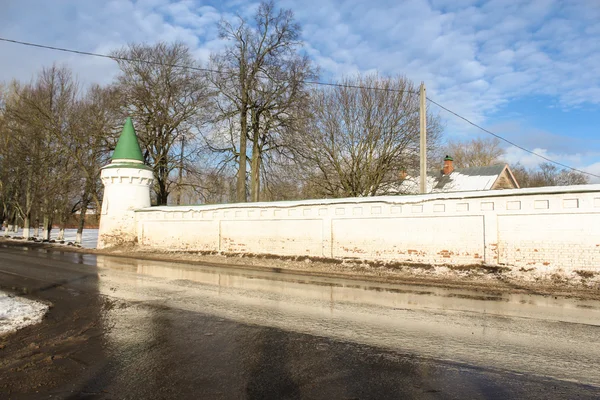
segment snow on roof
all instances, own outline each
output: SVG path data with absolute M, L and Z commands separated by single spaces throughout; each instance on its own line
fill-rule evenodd
M 441 175 L 441 173 L 428 173 L 427 178 L 427 193 L 452 192 L 491 190 L 493 185 L 507 166 L 505 164 L 491 166 L 456 169 L 451 173 L 447 175 Z M 400 184 L 398 192 L 404 194 L 419 193 L 419 178 L 409 176 Z
M 505 169 L 506 165 L 496 165 L 492 166 L 457 169 L 448 175 L 444 175 L 440 177 L 433 191 L 467 191 L 490 190 L 495 182 Z
M 398 194 L 416 194 L 420 193 L 420 178 L 418 177 L 407 176 L 398 187 Z M 438 182 L 437 177 L 430 173 L 426 176 L 426 193 L 433 193 L 434 189 Z

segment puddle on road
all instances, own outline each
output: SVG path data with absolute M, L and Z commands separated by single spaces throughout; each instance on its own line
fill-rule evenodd
M 1 248 L 5 248 L 13 250 L 18 249 L 22 251 L 42 255 L 46 258 L 54 259 L 60 261 L 68 261 L 77 264 L 81 264 L 93 266 L 96 266 L 96 254 L 91 254 L 79 253 L 68 251 L 61 251 L 56 248 L 38 248 L 25 246 L 21 247 L 16 247 L 4 244 L 0 246 L 0 247 Z
M 303 276 L 296 274 L 140 260 L 108 256 L 32 251 L 26 254 L 44 260 L 37 269 L 48 268 L 49 281 L 77 283 L 76 289 L 89 290 L 83 278 L 92 271 L 96 277 L 93 289 L 114 305 L 101 312 L 107 331 L 106 340 L 112 353 L 120 357 L 153 342 L 161 343 L 165 337 L 179 337 L 183 334 L 178 328 L 182 321 L 193 320 L 193 326 L 185 334 L 191 349 L 202 343 L 206 332 L 222 338 L 224 331 L 202 331 L 207 315 L 233 322 L 231 330 L 242 324 L 258 331 L 267 327 L 389 349 L 405 354 L 571 380 L 600 386 L 597 362 L 600 357 L 600 302 L 584 301 L 546 296 L 451 289 L 408 285 L 379 284 L 354 280 Z M 231 346 L 231 340 L 225 340 L 223 346 Z
M 600 301 L 582 300 L 532 294 L 516 294 L 430 287 L 413 285 L 387 284 L 335 278 L 311 277 L 295 274 L 291 272 L 282 273 L 242 269 L 233 267 L 218 267 L 136 259 L 111 256 L 66 252 L 44 249 L 36 249 L 31 252 L 41 257 L 124 272 L 135 275 L 157 278 L 161 282 L 187 281 L 218 288 L 236 289 L 289 296 L 300 299 L 329 302 L 332 307 L 336 304 L 360 304 L 394 309 L 454 311 L 459 311 L 511 317 L 519 317 L 593 325 L 600 326 Z
M 392 284 L 356 283 L 359 281 L 334 278 L 310 277 L 288 273 L 283 274 L 270 272 L 205 266 L 193 266 L 175 263 L 132 259 L 98 255 L 97 260 L 98 267 L 162 279 L 166 281 L 187 281 L 219 288 L 227 288 L 245 290 L 288 296 L 300 299 L 323 301 L 338 304 L 350 303 L 396 309 L 411 309 L 470 312 L 491 315 L 532 318 L 595 325 L 600 325 L 600 303 L 595 301 L 560 298 L 530 294 L 515 294 Z
M 141 346 L 166 329 L 162 322 L 157 325 L 151 321 L 166 320 L 169 325 L 178 319 L 178 313 L 191 311 L 200 320 L 207 315 L 257 327 L 268 327 L 389 349 L 412 355 L 590 383 L 600 386 L 600 377 L 595 367 L 600 356 L 600 303 L 526 294 L 504 294 L 408 285 L 377 284 L 352 280 L 315 277 L 231 268 L 225 268 L 102 256 L 97 256 L 100 294 L 123 300 L 126 306 L 107 313 L 107 324 L 113 326 L 109 341 L 115 349 Z M 203 337 L 200 330 L 189 334 L 201 342 Z

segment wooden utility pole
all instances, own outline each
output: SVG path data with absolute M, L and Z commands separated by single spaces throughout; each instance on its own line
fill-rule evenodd
M 427 189 L 426 182 L 427 171 L 426 132 L 426 91 L 424 82 L 422 82 L 420 86 L 420 194 L 426 193 Z

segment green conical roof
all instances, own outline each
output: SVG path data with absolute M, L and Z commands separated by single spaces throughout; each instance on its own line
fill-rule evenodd
M 143 162 L 143 157 L 137 138 L 131 118 L 129 116 L 126 121 L 112 157 L 112 160 L 133 160 Z

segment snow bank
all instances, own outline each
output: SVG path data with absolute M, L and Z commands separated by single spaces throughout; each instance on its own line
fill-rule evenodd
M 98 229 L 83 229 L 82 240 L 81 246 L 85 248 L 96 248 L 98 239 Z M 65 229 L 65 242 L 74 242 L 76 237 L 77 229 Z M 56 239 L 58 235 L 59 231 L 57 229 L 53 229 L 51 233 L 51 239 Z
M 85 248 L 96 248 L 98 239 L 98 229 L 84 229 L 82 237 L 82 241 L 81 246 Z M 65 243 L 71 242 L 75 242 L 76 235 L 77 229 L 65 229 L 65 238 L 64 236 Z M 22 237 L 23 231 L 20 227 L 17 232 L 9 232 L 9 236 L 14 237 Z M 57 239 L 59 233 L 59 229 L 52 229 L 50 236 L 50 239 Z M 0 231 L 0 235 L 4 235 L 4 230 Z M 33 236 L 34 231 L 32 228 L 30 232 Z
M 41 322 L 49 307 L 42 303 L 20 297 L 16 297 L 10 294 L 0 291 L 0 336 L 10 333 L 27 326 Z

